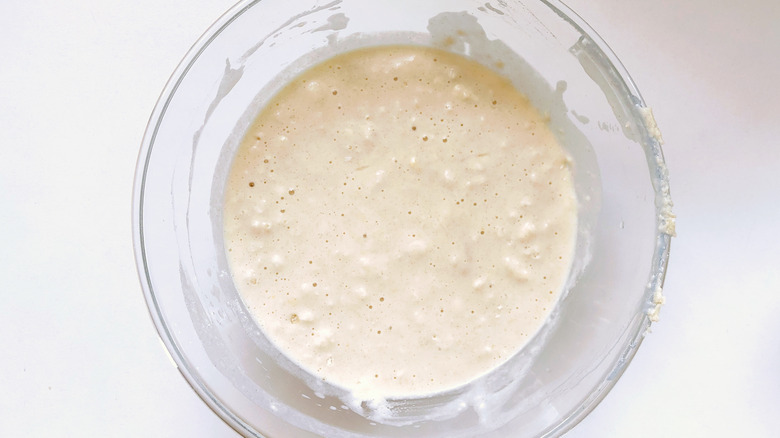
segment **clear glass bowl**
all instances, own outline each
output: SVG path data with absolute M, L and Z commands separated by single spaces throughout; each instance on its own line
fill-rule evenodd
M 494 2 L 462 0 L 431 1 L 367 0 L 303 1 L 265 0 L 241 2 L 219 19 L 193 47 L 171 77 L 151 117 L 140 153 L 134 191 L 133 228 L 138 269 L 152 318 L 175 363 L 198 394 L 225 421 L 245 436 L 294 437 L 407 437 L 558 436 L 571 428 L 596 406 L 623 373 L 657 314 L 673 228 L 667 175 L 656 124 L 629 75 L 603 41 L 580 18 L 558 1 Z M 225 255 L 222 225 L 223 190 L 233 155 L 251 119 L 286 80 L 324 58 L 352 49 L 378 44 L 415 44 L 439 47 L 471 57 L 510 77 L 538 108 L 550 115 L 550 124 L 572 157 L 579 210 L 576 260 L 563 295 L 550 318 L 529 344 L 501 367 L 463 387 L 431 397 L 388 401 L 387 405 L 351 404 L 348 393 L 306 374 L 272 346 L 249 315 L 233 284 Z

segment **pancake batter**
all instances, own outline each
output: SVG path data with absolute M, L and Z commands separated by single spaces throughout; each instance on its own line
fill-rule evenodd
M 556 302 L 571 265 L 576 231 L 576 203 L 568 159 L 542 117 L 507 79 L 466 58 L 438 50 L 412 46 L 373 47 L 339 55 L 301 74 L 272 99 L 253 122 L 234 160 L 226 189 L 224 213 L 225 239 L 234 282 L 245 303 L 265 334 L 281 351 L 311 373 L 366 399 L 425 395 L 457 387 L 497 367 L 520 349 L 542 324 Z

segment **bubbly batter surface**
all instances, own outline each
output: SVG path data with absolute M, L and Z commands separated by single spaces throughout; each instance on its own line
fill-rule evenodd
M 568 159 L 542 117 L 506 79 L 478 64 L 457 55 L 423 47 L 391 46 L 365 49 L 337 56 L 307 71 L 288 84 L 258 115 L 240 146 L 227 183 L 224 212 L 225 238 L 234 281 L 242 298 L 264 332 L 281 351 L 311 373 L 366 398 L 424 395 L 460 386 L 505 362 L 537 331 L 554 305 L 570 268 L 576 230 L 576 203 Z

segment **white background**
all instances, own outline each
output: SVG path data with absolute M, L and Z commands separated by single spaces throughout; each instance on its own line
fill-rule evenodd
M 204 405 L 169 361 L 149 317 L 136 274 L 130 227 L 131 194 L 136 158 L 147 119 L 171 71 L 203 31 L 232 4 L 232 0 L 76 0 L 3 0 L 0 4 L 0 436 L 75 436 L 236 437 L 235 433 Z M 778 436 L 780 425 L 780 111 L 780 1 L 569 0 L 568 4 L 592 25 L 618 54 L 652 107 L 664 136 L 680 235 L 673 242 L 666 287 L 667 305 L 630 367 L 608 397 L 568 437 L 647 437 Z

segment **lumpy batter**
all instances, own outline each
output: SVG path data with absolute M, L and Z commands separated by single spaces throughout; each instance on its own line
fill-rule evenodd
M 226 189 L 224 216 L 226 246 L 235 284 L 247 307 L 269 339 L 288 357 L 320 378 L 365 398 L 419 396 L 454 388 L 492 370 L 510 358 L 537 331 L 556 302 L 571 265 L 576 227 L 576 204 L 569 160 L 541 116 L 507 79 L 462 56 L 423 47 L 391 46 L 359 50 L 335 57 L 299 75 L 272 99 L 253 122 L 234 160 Z

